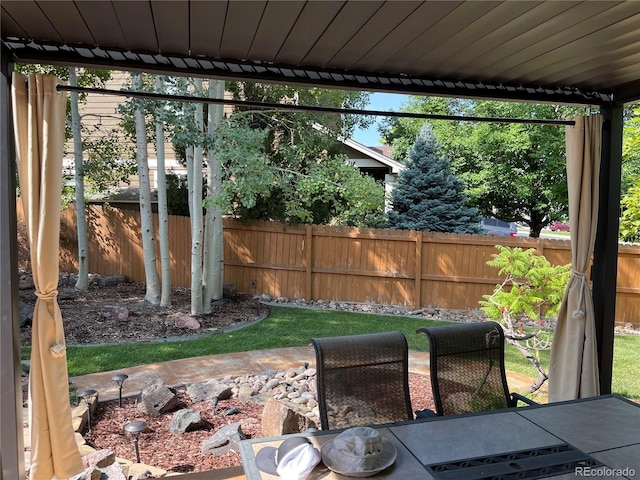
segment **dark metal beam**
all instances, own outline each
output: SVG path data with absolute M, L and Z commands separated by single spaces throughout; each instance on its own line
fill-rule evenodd
M 15 165 L 11 116 L 10 78 L 12 67 L 9 62 L 10 55 L 3 47 L 0 53 L 1 68 L 0 83 L 0 95 L 4 98 L 0 103 L 0 226 L 0 303 L 0 426 L 0 479 L 25 479 L 23 418 L 20 355 L 20 335 L 18 301 L 17 239 Z
M 178 75 L 184 75 L 242 81 L 250 81 L 300 85 L 323 86 L 329 88 L 351 89 L 422 95 L 519 101 L 546 102 L 558 104 L 599 105 L 613 101 L 613 92 L 599 92 L 555 85 L 511 85 L 464 79 L 449 79 L 414 77 L 405 75 L 338 70 L 323 70 L 304 66 L 282 65 L 225 59 L 139 53 L 92 47 L 75 47 L 70 45 L 38 44 L 27 40 L 4 38 L 3 42 L 12 52 L 15 62 L 55 64 L 67 66 L 88 67 Z
M 602 154 L 601 159 L 598 222 L 592 273 L 593 300 L 594 304 L 601 394 L 611 393 L 612 380 L 617 274 L 621 178 L 623 120 L 623 107 L 610 105 L 601 109 L 604 119 L 602 141 Z
M 56 90 L 83 93 L 90 93 L 106 95 L 157 100 L 189 102 L 208 104 L 220 104 L 254 108 L 304 112 L 312 112 L 361 115 L 397 117 L 407 118 L 477 122 L 532 124 L 567 126 L 576 125 L 574 120 L 543 119 L 525 118 L 493 117 L 467 116 L 403 112 L 356 109 L 280 103 L 274 103 L 227 99 L 220 99 L 188 95 L 183 95 L 121 90 L 112 90 L 100 88 L 71 86 L 58 84 Z

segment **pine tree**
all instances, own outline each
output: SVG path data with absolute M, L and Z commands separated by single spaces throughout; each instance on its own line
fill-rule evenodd
M 476 209 L 467 206 L 467 196 L 463 193 L 464 185 L 451 171 L 449 159 L 442 154 L 431 126 L 426 123 L 410 151 L 405 170 L 400 173 L 394 187 L 392 194 L 393 210 L 389 212 L 388 221 L 391 228 L 422 231 L 443 232 L 462 234 L 481 234 L 480 219 Z

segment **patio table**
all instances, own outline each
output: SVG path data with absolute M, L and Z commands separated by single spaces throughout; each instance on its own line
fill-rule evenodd
M 549 478 L 556 480 L 583 478 L 640 479 L 640 406 L 617 395 L 604 395 L 599 397 L 527 407 L 515 408 L 473 414 L 447 416 L 375 426 L 385 438 L 393 442 L 397 449 L 397 458 L 393 465 L 370 478 L 401 480 L 417 479 L 452 480 L 476 479 Z M 255 464 L 255 454 L 266 445 L 278 446 L 286 436 L 245 440 L 239 443 L 247 480 L 275 480 L 279 478 L 260 471 Z M 349 478 L 331 471 L 320 462 L 308 479 L 344 480 Z M 307 436 L 317 448 L 337 435 L 340 431 L 320 431 L 313 433 L 297 434 Z

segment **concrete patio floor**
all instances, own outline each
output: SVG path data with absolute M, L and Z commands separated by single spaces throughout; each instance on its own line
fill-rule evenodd
M 158 378 L 171 387 L 215 379 L 223 378 L 227 375 L 237 376 L 247 374 L 254 374 L 270 370 L 281 370 L 306 364 L 315 365 L 315 354 L 312 346 L 302 347 L 281 348 L 216 355 L 196 357 L 126 368 L 112 371 L 74 377 L 70 379 L 76 386 L 78 391 L 93 389 L 97 391 L 101 402 L 118 399 L 118 387 L 112 377 L 120 373 L 128 375 L 128 379 L 123 383 L 122 396 L 126 397 L 138 395 L 147 381 Z M 429 352 L 409 351 L 409 371 L 421 374 L 429 374 Z M 512 372 L 507 372 L 509 386 L 512 391 L 525 392 L 534 380 L 532 378 Z

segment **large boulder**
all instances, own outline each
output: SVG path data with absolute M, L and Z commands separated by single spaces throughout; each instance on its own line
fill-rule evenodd
M 224 400 L 229 399 L 233 395 L 232 388 L 229 384 L 224 381 L 216 380 L 211 380 L 209 381 L 193 383 L 188 385 L 186 392 L 190 399 L 194 402 L 210 401 L 213 397 L 217 397 L 218 400 Z
M 291 402 L 284 402 L 274 399 L 269 399 L 264 408 L 262 416 L 262 431 L 264 436 L 275 436 L 303 432 L 311 428 L 317 428 L 316 424 L 312 419 L 308 417 L 308 411 Z
M 174 433 L 183 433 L 201 429 L 204 425 L 200 412 L 189 409 L 182 409 L 173 414 L 173 416 L 168 427 L 169 432 Z
M 154 382 L 144 388 L 140 395 L 140 401 L 137 406 L 138 410 L 145 414 L 156 415 L 173 411 L 177 408 L 180 402 L 179 399 L 174 392 L 162 383 L 156 383 Z

